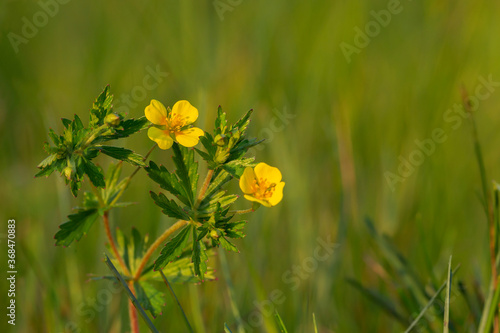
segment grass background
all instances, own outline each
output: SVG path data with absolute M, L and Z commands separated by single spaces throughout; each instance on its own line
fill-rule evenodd
M 115 294 L 107 307 L 92 298 L 110 296 L 105 282 L 86 282 L 88 273 L 108 274 L 102 259 L 106 235 L 97 224 L 83 240 L 67 248 L 55 247 L 52 237 L 76 203 L 60 178 L 33 179 L 37 164 L 46 156 L 42 149 L 49 128 L 61 131 L 60 118 L 78 114 L 84 119 L 94 98 L 109 83 L 116 99 L 142 85 L 149 65 L 169 75 L 129 110 L 130 116 L 140 116 L 152 97 L 171 105 L 178 99 L 187 99 L 200 110 L 199 126 L 210 130 L 219 103 L 233 121 L 250 108 L 255 110 L 250 130 L 254 136 L 268 138 L 256 158 L 281 168 L 286 184 L 284 201 L 274 209 L 262 209 L 248 218 L 247 237 L 238 243 L 241 254 L 227 254 L 234 286 L 234 299 L 245 321 L 276 288 L 284 293 L 285 301 L 276 307 L 291 332 L 311 332 L 313 311 L 321 332 L 399 332 L 404 329 L 346 283 L 345 277 L 353 277 L 382 292 L 393 293 L 373 270 L 378 253 L 363 223 L 364 216 L 372 216 L 378 229 L 389 235 L 423 280 L 445 280 L 448 256 L 462 265 L 458 278 L 470 283 L 477 278 L 485 290 L 489 275 L 486 224 L 477 195 L 480 189 L 479 175 L 473 156 L 470 127 L 466 121 L 456 130 L 443 120 L 444 112 L 460 101 L 459 87 L 462 83 L 472 91 L 481 76 L 500 81 L 498 1 L 401 1 L 402 11 L 348 63 L 341 51 L 340 42 L 353 43 L 356 27 L 363 28 L 372 18 L 369 11 L 387 9 L 388 1 L 279 1 L 244 0 L 220 17 L 211 1 L 169 1 L 157 2 L 109 1 L 91 4 L 75 0 L 60 5 L 57 13 L 15 52 L 7 36 L 11 32 L 21 35 L 25 16 L 30 22 L 41 7 L 37 1 L 7 1 L 0 3 L 0 168 L 2 183 L 0 190 L 2 220 L 17 219 L 17 326 L 12 328 L 2 319 L 0 328 L 15 332 L 116 332 L 129 329 L 123 294 Z M 197 332 L 220 332 L 225 321 L 233 328 L 235 321 L 222 273 L 218 282 L 174 286 Z M 132 225 L 154 237 L 172 223 L 155 207 L 147 192 L 155 187 L 141 171 L 124 198 L 139 204 L 114 213 L 113 222 L 128 233 Z M 481 104 L 476 116 L 490 179 L 500 179 L 498 130 L 500 90 Z M 416 148 L 415 140 L 428 139 L 435 128 L 444 128 L 449 138 L 392 192 L 383 173 L 397 171 L 399 155 L 407 158 Z M 338 246 L 333 255 L 301 278 L 296 291 L 282 276 L 314 253 L 318 237 L 335 240 Z M 179 313 L 170 299 L 162 316 L 153 321 L 161 331 L 180 332 L 185 330 Z M 152 145 L 144 132 L 125 142 L 143 155 Z M 469 316 L 463 301 L 459 296 L 450 308 L 460 319 Z M 254 332 L 277 332 L 272 315 Z M 154 151 L 154 160 L 166 163 L 170 152 Z M 2 246 L 6 252 L 6 223 L 2 223 Z M 285 112 L 292 115 L 286 122 L 272 119 Z M 2 278 L 0 288 L 6 295 L 7 285 Z M 236 204 L 243 209 L 248 205 L 242 200 Z M 218 256 L 209 262 L 218 267 Z

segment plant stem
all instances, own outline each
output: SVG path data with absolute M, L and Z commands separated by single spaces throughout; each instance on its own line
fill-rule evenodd
M 130 276 L 130 272 L 125 264 L 124 260 L 123 259 L 120 255 L 117 248 L 113 238 L 111 232 L 109 224 L 109 211 L 106 211 L 103 216 L 103 220 L 106 233 L 108 240 L 109 243 L 112 250 L 113 254 L 118 261 L 125 275 L 126 275 Z
M 189 332 L 193 333 L 194 332 L 184 311 L 180 303 L 171 286 L 167 279 L 162 270 L 159 271 L 165 283 L 168 287 L 171 294 L 175 300 L 178 306 L 182 313 L 187 327 L 189 331 Z
M 140 264 L 134 276 L 134 280 L 138 280 L 148 261 L 151 256 L 156 249 L 170 236 L 176 231 L 189 223 L 189 221 L 183 220 L 179 220 L 173 225 L 169 228 L 159 237 L 155 241 L 149 248 L 146 253 L 142 259 Z
M 250 209 L 242 210 L 237 210 L 229 211 L 228 214 L 244 214 L 251 213 L 255 211 L 253 208 L 248 208 Z
M 129 298 L 129 308 L 130 328 L 132 333 L 139 333 L 139 329 L 137 312 L 133 303 Z M 133 283 L 134 282 L 129 280 L 128 285 L 131 291 L 134 295 L 136 294 L 135 289 Z
M 201 189 L 200 190 L 197 201 L 197 206 L 201 202 L 210 184 L 210 182 L 214 173 L 214 170 L 210 169 L 209 169 Z

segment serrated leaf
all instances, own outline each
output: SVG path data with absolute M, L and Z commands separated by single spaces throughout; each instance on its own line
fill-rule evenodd
M 61 120 L 63 124 L 63 125 L 67 130 L 69 127 L 72 123 L 73 122 L 69 119 L 65 118 L 61 118 Z
M 106 185 L 104 179 L 104 177 L 101 170 L 93 163 L 87 160 L 83 160 L 82 166 L 83 166 L 85 172 L 88 176 L 90 180 L 95 187 L 103 187 Z
M 108 167 L 108 171 L 107 171 L 105 183 L 106 183 L 106 188 L 111 188 L 115 187 L 118 182 L 122 169 L 122 164 L 121 162 L 119 163 L 111 163 Z
M 189 216 L 174 200 L 170 200 L 162 193 L 157 194 L 153 192 L 150 192 L 151 197 L 157 205 L 163 209 L 163 213 L 168 216 L 178 219 L 184 220 L 188 220 Z
M 225 237 L 221 236 L 219 239 L 220 244 L 224 249 L 228 251 L 232 251 L 238 253 L 239 253 L 239 251 L 236 247 L 235 245 L 228 241 Z
M 225 133 L 225 131 L 227 127 L 227 123 L 226 116 L 225 112 L 223 112 L 221 106 L 218 107 L 218 112 L 217 117 L 215 121 L 215 131 L 216 135 L 219 134 L 219 135 Z
M 195 273 L 203 282 L 204 278 L 204 275 L 207 270 L 207 265 L 206 263 L 208 259 L 206 252 L 205 253 L 206 248 L 205 244 L 201 241 L 197 241 L 197 233 L 196 228 L 193 228 L 193 246 L 192 259 L 194 266 Z
M 37 168 L 43 169 L 46 168 L 56 161 L 58 159 L 57 154 L 51 154 L 40 163 L 38 164 Z
M 145 116 L 135 119 L 133 118 L 125 120 L 120 123 L 118 128 L 115 129 L 113 134 L 104 136 L 101 138 L 102 142 L 116 139 L 125 138 L 131 135 L 148 127 L 149 126 L 149 122 Z
M 142 156 L 128 149 L 120 147 L 108 146 L 98 146 L 97 149 L 103 153 L 113 158 L 131 163 L 133 165 L 143 167 L 148 166 L 144 162 L 144 160 Z
M 250 117 L 253 112 L 253 110 L 251 109 L 233 125 L 231 129 L 238 128 L 238 129 L 242 136 L 245 133 L 246 129 L 247 128 L 250 121 L 249 120 Z
M 55 146 L 59 146 L 61 144 L 61 140 L 60 136 L 56 134 L 53 130 L 54 129 L 49 129 L 49 133 L 48 134 Z
M 214 195 L 210 201 L 206 204 L 203 206 L 200 205 L 199 211 L 202 215 L 203 214 L 211 213 L 216 211 L 218 207 L 218 205 L 223 208 L 228 206 L 238 199 L 238 195 L 219 196 L 220 193 L 224 194 L 224 191 L 222 191 L 218 194 Z
M 255 158 L 254 160 L 253 156 L 252 158 L 242 158 L 235 160 L 230 161 L 223 165 L 223 169 L 236 178 L 240 178 L 244 171 L 246 167 L 253 167 L 257 164 L 254 163 Z
M 238 159 L 244 155 L 248 150 L 248 149 L 257 145 L 263 142 L 265 140 L 263 139 L 259 140 L 255 138 L 249 139 L 245 138 L 237 143 L 230 151 L 228 161 L 230 161 Z
M 231 174 L 224 170 L 220 170 L 214 178 L 212 179 L 203 199 L 208 198 L 209 198 L 215 193 L 218 191 L 227 183 L 233 178 Z
M 192 183 L 194 182 L 190 178 L 191 163 L 194 163 L 190 157 L 184 155 L 189 155 L 186 149 L 181 150 L 180 145 L 174 142 L 173 146 L 174 155 L 172 159 L 177 168 L 175 172 L 179 179 L 181 185 L 185 191 L 190 202 L 193 206 L 195 201 L 193 188 Z
M 145 170 L 148 172 L 148 176 L 154 181 L 159 184 L 161 188 L 166 190 L 177 197 L 181 202 L 190 207 L 190 201 L 187 196 L 185 189 L 181 185 L 179 180 L 175 173 L 171 173 L 163 166 L 158 167 L 153 161 L 150 161 L 150 166 Z
M 190 230 L 192 229 L 190 225 L 185 227 L 173 238 L 164 246 L 161 252 L 159 257 L 155 261 L 154 266 L 154 270 L 163 269 L 168 263 L 176 258 L 176 257 L 181 255 L 188 242 Z
M 74 214 L 68 216 L 69 221 L 64 223 L 60 226 L 60 230 L 56 233 L 55 237 L 56 241 L 56 245 L 69 246 L 73 241 L 77 241 L 81 239 L 83 235 L 87 233 L 96 220 L 98 218 L 99 214 L 97 209 L 92 209 L 88 210 L 84 210 Z
M 108 84 L 95 100 L 93 104 L 92 108 L 90 112 L 90 120 L 89 127 L 94 128 L 103 124 L 104 119 L 107 114 L 111 112 L 111 108 L 113 97 L 109 91 L 110 88 Z
M 139 280 L 138 282 L 134 282 L 135 289 L 137 294 L 137 298 L 141 305 L 145 310 L 149 310 L 151 314 L 155 318 L 162 313 L 162 308 L 166 302 L 164 298 L 165 295 L 160 291 L 155 288 L 152 284 L 148 282 L 143 280 Z
M 77 114 L 74 115 L 73 125 L 72 123 L 74 131 L 78 131 L 84 128 L 84 126 L 81 120 Z

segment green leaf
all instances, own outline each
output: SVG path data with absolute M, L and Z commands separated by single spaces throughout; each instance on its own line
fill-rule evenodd
M 90 120 L 89 127 L 94 128 L 103 124 L 104 119 L 111 111 L 112 102 L 113 98 L 109 91 L 111 86 L 107 85 L 94 102 L 92 108 L 90 112 Z
M 448 268 L 448 275 L 446 283 L 447 286 L 446 291 L 445 307 L 443 323 L 443 333 L 449 333 L 449 317 L 450 298 L 452 283 L 452 267 L 451 269 L 452 256 L 450 256 Z
M 228 206 L 238 199 L 238 195 L 234 195 L 221 196 L 226 192 L 224 191 L 220 191 L 220 192 L 213 196 L 212 197 L 210 201 L 204 203 L 202 202 L 198 210 L 200 214 L 207 214 L 215 212 L 217 209 L 217 205 L 219 205 L 223 208 Z
M 139 280 L 138 282 L 134 282 L 135 290 L 136 288 L 137 298 L 140 303 L 145 310 L 149 310 L 153 317 L 156 318 L 157 316 L 162 314 L 162 308 L 165 304 L 165 300 L 164 295 L 161 291 L 157 290 L 152 284 L 148 282 L 143 280 Z
M 213 177 L 207 190 L 203 198 L 203 199 L 208 198 L 209 198 L 213 195 L 219 190 L 227 183 L 233 178 L 228 172 L 224 170 L 220 170 L 216 175 L 217 176 Z
M 104 177 L 101 170 L 93 163 L 87 160 L 83 159 L 83 161 L 82 165 L 86 174 L 87 174 L 90 180 L 95 187 L 103 187 L 106 185 L 104 179 Z
M 161 188 L 168 191 L 179 199 L 183 203 L 188 206 L 192 205 L 185 190 L 182 186 L 178 178 L 175 173 L 171 173 L 163 166 L 158 167 L 153 161 L 150 161 L 150 166 L 145 170 L 148 172 L 148 176 L 154 181 L 159 184 Z
M 238 253 L 239 253 L 239 251 L 235 245 L 230 242 L 223 236 L 222 235 L 219 239 L 220 244 L 224 249 L 228 251 L 232 251 Z
M 136 153 L 131 150 L 125 148 L 110 146 L 98 146 L 97 149 L 103 153 L 113 158 L 131 163 L 133 165 L 143 167 L 147 167 L 142 156 Z
M 287 330 L 277 310 L 275 310 L 275 318 L 278 325 L 278 327 L 282 333 L 287 333 Z
M 253 112 L 253 110 L 251 109 L 241 118 L 233 125 L 231 129 L 237 128 L 238 130 L 241 134 L 243 136 L 250 122 L 249 118 Z
M 69 246 L 73 241 L 77 241 L 81 239 L 89 230 L 99 216 L 98 209 L 90 209 L 88 210 L 84 210 L 74 214 L 68 216 L 69 220 L 60 226 L 60 230 L 56 233 L 55 237 L 56 241 L 56 245 Z
M 154 266 L 154 270 L 163 269 L 169 262 L 174 260 L 176 257 L 181 255 L 184 249 L 187 245 L 189 239 L 188 237 L 191 230 L 192 229 L 190 225 L 185 227 L 173 238 L 164 246 L 161 252 L 159 257 L 155 261 Z
M 208 259 L 206 252 L 205 253 L 206 248 L 205 244 L 201 241 L 197 241 L 197 233 L 196 228 L 193 228 L 193 245 L 192 260 L 194 265 L 195 275 L 199 276 L 200 280 L 204 281 L 205 272 L 207 272 L 207 265 L 206 263 Z
M 215 134 L 218 135 L 225 133 L 227 126 L 226 113 L 222 111 L 222 109 L 220 105 L 218 108 L 218 112 L 217 117 L 215 121 Z
M 239 179 L 243 173 L 246 167 L 253 167 L 257 164 L 253 162 L 256 160 L 252 157 L 253 158 L 242 158 L 228 162 L 224 164 L 223 169 L 236 178 Z
M 191 179 L 193 166 L 190 164 L 194 164 L 194 157 L 189 156 L 194 153 L 191 150 L 190 154 L 185 148 L 181 150 L 180 145 L 174 142 L 173 147 L 174 154 L 173 159 L 174 163 L 176 166 L 176 175 L 178 176 L 181 185 L 187 195 L 187 196 L 192 206 L 195 202 L 193 187 L 193 183 L 195 186 L 198 179 Z
M 168 216 L 178 219 L 184 220 L 188 220 L 189 216 L 174 200 L 170 200 L 162 193 L 157 194 L 151 191 L 150 194 L 156 204 L 163 209 L 163 213 Z
M 227 327 L 227 323 L 224 323 L 224 332 L 227 333 L 232 333 L 228 326 Z
M 115 128 L 114 133 L 110 135 L 102 136 L 102 142 L 112 140 L 128 137 L 133 134 L 147 128 L 149 126 L 149 122 L 145 116 L 135 119 L 133 118 L 122 121 L 119 125 L 119 127 Z

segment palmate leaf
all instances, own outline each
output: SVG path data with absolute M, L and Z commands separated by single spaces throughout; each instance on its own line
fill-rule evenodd
M 142 156 L 128 149 L 120 147 L 108 146 L 98 146 L 97 149 L 101 152 L 109 156 L 119 160 L 125 161 L 133 165 L 143 167 L 147 167 Z
M 162 308 L 165 304 L 164 293 L 155 288 L 152 284 L 147 281 L 143 280 L 139 280 L 138 282 L 134 282 L 134 286 L 137 294 L 137 298 L 141 305 L 145 310 L 149 310 L 151 314 L 154 318 L 162 314 Z
M 188 213 L 183 210 L 174 200 L 170 200 L 162 193 L 157 194 L 151 191 L 150 194 L 156 204 L 163 209 L 163 213 L 168 216 L 178 219 L 185 220 L 189 219 Z
M 150 166 L 145 170 L 148 172 L 148 176 L 154 181 L 159 184 L 161 188 L 168 191 L 179 199 L 183 203 L 188 206 L 192 205 L 185 190 L 181 184 L 176 174 L 175 173 L 171 173 L 163 166 L 158 167 L 153 161 L 150 161 Z
M 155 261 L 154 266 L 154 270 L 163 269 L 169 262 L 174 260 L 177 257 L 181 255 L 189 240 L 189 234 L 192 228 L 190 224 L 182 229 L 179 233 L 166 244 L 162 250 L 159 257 Z
M 56 234 L 54 238 L 56 239 L 56 245 L 69 246 L 73 241 L 77 241 L 81 239 L 83 235 L 87 233 L 96 220 L 100 215 L 98 209 L 81 210 L 77 213 L 68 216 L 69 220 L 60 226 L 60 230 Z

